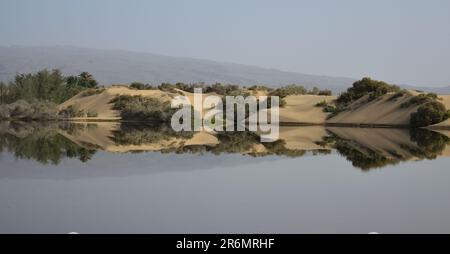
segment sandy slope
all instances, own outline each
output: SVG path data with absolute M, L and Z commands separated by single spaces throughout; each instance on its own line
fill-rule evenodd
M 99 115 L 93 119 L 98 119 L 115 120 L 120 119 L 120 112 L 112 109 L 112 104 L 110 104 L 110 101 L 119 95 L 132 95 L 130 96 L 138 95 L 158 98 L 165 99 L 169 100 L 171 95 L 167 93 L 163 92 L 159 90 L 136 90 L 132 89 L 122 86 L 112 86 L 112 87 L 105 89 L 102 93 L 94 95 L 83 97 L 82 93 L 77 95 L 65 102 L 59 105 L 59 109 L 63 109 L 71 105 L 76 105 L 80 109 L 86 112 L 91 111 L 95 112 Z
M 307 95 L 295 95 L 291 96 L 287 96 L 284 100 L 286 101 L 286 105 L 279 109 L 280 117 L 280 122 L 285 123 L 302 123 L 317 124 L 321 124 L 325 123 L 328 113 L 323 112 L 323 108 L 314 106 L 318 103 L 322 101 L 331 102 L 337 98 L 334 96 L 329 96 Z
M 59 105 L 59 109 L 64 109 L 71 105 L 75 105 L 86 112 L 91 111 L 96 112 L 98 116 L 89 119 L 94 120 L 120 120 L 120 112 L 112 109 L 112 104 L 108 103 L 118 95 L 137 95 L 158 98 L 165 100 L 169 100 L 178 95 L 185 95 L 193 104 L 194 100 L 194 94 L 176 89 L 176 93 L 170 93 L 157 90 L 137 90 L 128 88 L 124 86 L 114 86 L 105 89 L 102 93 L 94 95 L 83 97 L 81 93 L 77 95 L 65 102 Z M 336 98 L 333 96 L 299 95 L 285 97 L 287 104 L 285 107 L 280 109 L 280 122 L 303 123 L 308 123 L 319 124 L 324 123 L 327 116 L 320 107 L 314 107 L 318 102 L 325 101 L 330 102 Z M 257 96 L 264 96 L 267 94 L 263 91 L 253 93 Z M 203 94 L 203 99 L 210 95 L 217 95 L 210 93 L 208 94 Z M 205 109 L 203 115 L 209 110 Z M 74 118 L 82 120 L 86 118 Z
M 332 118 L 327 120 L 328 113 L 323 112 L 322 108 L 314 106 L 319 102 L 324 101 L 330 103 L 337 98 L 333 96 L 303 95 L 297 95 L 289 96 L 284 99 L 286 103 L 285 107 L 279 109 L 280 123 L 311 124 L 322 124 L 326 123 L 337 124 L 363 124 L 386 125 L 409 125 L 410 114 L 417 111 L 418 106 L 412 106 L 408 108 L 401 108 L 400 105 L 408 100 L 418 93 L 410 90 L 407 94 L 394 100 L 390 99 L 393 94 L 388 94 L 367 103 L 367 97 L 364 97 L 352 104 L 349 109 Z M 83 97 L 81 93 L 58 106 L 61 110 L 71 105 L 75 105 L 86 112 L 90 111 L 95 112 L 99 115 L 91 120 L 120 120 L 120 112 L 111 109 L 112 105 L 109 102 L 118 95 L 137 95 L 169 100 L 178 95 L 185 95 L 193 104 L 194 98 L 193 93 L 178 90 L 173 93 L 165 92 L 158 90 L 137 90 L 122 86 L 112 86 L 99 94 Z M 450 95 L 443 95 L 441 101 L 450 109 Z M 450 119 L 444 122 L 436 125 L 436 127 L 450 127 Z M 259 96 L 266 95 L 265 91 L 257 91 L 253 94 Z M 216 94 L 204 94 L 203 99 L 210 95 Z M 203 109 L 204 115 L 209 109 Z
M 350 105 L 349 109 L 328 120 L 327 123 L 340 124 L 362 124 L 395 125 L 408 125 L 410 120 L 411 113 L 416 112 L 418 107 L 419 106 L 412 106 L 408 108 L 401 108 L 401 104 L 417 94 L 413 92 L 410 92 L 402 97 L 393 100 L 389 99 L 394 95 L 391 93 L 387 94 L 367 103 L 368 95 L 362 98 Z

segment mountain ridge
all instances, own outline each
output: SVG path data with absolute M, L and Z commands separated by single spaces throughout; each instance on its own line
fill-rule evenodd
M 83 71 L 89 71 L 103 85 L 119 84 L 135 82 L 142 82 L 157 85 L 163 82 L 175 83 L 180 82 L 190 83 L 201 82 L 210 84 L 219 82 L 245 86 L 258 85 L 266 85 L 274 88 L 291 84 L 300 84 L 309 89 L 316 86 L 322 89 L 331 89 L 335 94 L 346 90 L 356 79 L 344 77 L 335 77 L 324 75 L 313 75 L 255 66 L 187 57 L 166 56 L 158 54 L 123 50 L 97 49 L 72 46 L 0 46 L 0 81 L 11 81 L 17 73 L 25 73 L 36 72 L 42 69 L 60 69 L 64 75 L 76 75 Z M 404 88 L 442 94 L 450 94 L 450 86 L 444 87 L 423 87 L 407 85 L 399 85 Z
M 78 74 L 83 71 L 91 72 L 101 84 L 106 85 L 118 83 L 128 83 L 136 81 L 154 84 L 158 84 L 162 82 L 184 82 L 188 83 L 197 82 L 214 83 L 218 82 L 244 85 L 246 86 L 260 84 L 277 87 L 295 83 L 304 85 L 309 88 L 316 86 L 333 90 L 341 90 L 351 85 L 356 79 L 341 77 L 334 77 L 323 75 L 314 75 L 283 71 L 277 69 L 260 67 L 255 66 L 186 57 L 165 56 L 151 53 L 143 53 L 131 51 L 81 48 L 72 46 L 35 46 L 31 47 L 25 46 L 0 46 L 0 80 L 6 81 L 10 80 L 18 73 L 36 72 L 41 69 L 59 69 L 66 75 Z

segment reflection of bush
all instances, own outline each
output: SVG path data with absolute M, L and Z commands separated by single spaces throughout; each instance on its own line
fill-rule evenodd
M 337 150 L 339 154 L 343 155 L 347 160 L 351 161 L 353 166 L 359 168 L 363 170 L 369 170 L 375 168 L 379 168 L 384 167 L 388 165 L 394 165 L 398 163 L 398 160 L 394 159 L 388 158 L 377 152 L 366 147 L 364 147 L 352 141 L 341 138 L 335 134 L 331 134 L 330 136 L 325 137 L 321 144 L 325 145 L 332 145 L 333 148 Z
M 58 133 L 56 129 L 43 127 L 35 129 L 27 135 L 20 136 L 19 134 L 13 135 L 7 132 L 0 133 L 0 151 L 7 150 L 13 153 L 16 158 L 25 159 L 32 159 L 44 164 L 59 164 L 63 158 L 77 158 L 81 161 L 85 162 L 91 159 L 96 150 L 83 148 L 72 142 Z
M 388 165 L 396 165 L 399 161 L 394 159 L 388 158 L 377 152 L 367 148 L 361 149 L 357 149 L 346 142 L 342 142 L 338 141 L 335 147 L 339 153 L 345 156 L 348 160 L 352 162 L 352 165 L 359 168 L 363 170 L 369 170 L 375 168 L 379 168 L 384 167 Z
M 410 131 L 411 141 L 416 142 L 419 148 L 409 150 L 413 155 L 419 158 L 434 159 L 439 155 L 441 155 L 446 146 L 450 144 L 450 138 L 446 136 L 439 133 L 423 129 L 413 129 Z
M 175 148 L 166 149 L 161 152 L 174 152 L 180 154 L 185 153 L 198 154 L 202 154 L 206 152 L 217 155 L 224 154 L 246 154 L 255 157 L 271 155 L 277 155 L 291 157 L 301 157 L 308 151 L 302 150 L 291 150 L 286 148 L 284 139 L 273 142 L 263 143 L 260 142 L 260 137 L 254 133 L 245 131 L 246 132 L 220 132 L 215 136 L 220 140 L 218 144 L 214 146 L 204 145 L 196 145 L 182 146 Z M 263 151 L 255 151 L 254 148 L 258 145 L 262 145 L 266 149 Z M 327 152 L 321 151 L 314 151 L 314 154 L 321 154 Z
M 175 138 L 188 139 L 193 137 L 194 133 L 192 132 L 176 132 L 172 130 L 169 126 L 163 125 L 148 125 L 122 124 L 120 130 L 113 131 L 113 135 L 112 139 L 116 144 L 123 145 L 138 145 L 161 142 L 162 141 L 166 141 Z
M 391 156 L 386 156 L 381 153 L 353 141 L 341 138 L 335 134 L 331 134 L 323 138 L 323 141 L 316 143 L 319 145 L 324 146 L 331 146 L 350 161 L 351 161 L 353 166 L 366 170 L 383 167 L 396 164 L 401 161 L 409 159 L 411 157 L 405 157 L 394 150 L 389 150 L 385 151 Z M 398 144 L 402 149 L 408 152 L 412 155 L 420 159 L 435 159 L 450 143 L 450 138 L 439 133 L 423 129 L 410 129 L 410 139 L 417 144 L 417 147 L 413 147 L 403 144 Z

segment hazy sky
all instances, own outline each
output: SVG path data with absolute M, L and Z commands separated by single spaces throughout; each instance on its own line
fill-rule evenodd
M 450 1 L 446 0 L 328 0 L 295 1 L 229 0 L 164 0 L 158 1 L 118 0 L 0 0 L 0 45 L 70 45 L 95 48 L 141 51 L 177 56 L 184 56 L 255 65 L 312 74 L 354 77 L 370 76 L 392 82 L 434 86 L 450 85 Z

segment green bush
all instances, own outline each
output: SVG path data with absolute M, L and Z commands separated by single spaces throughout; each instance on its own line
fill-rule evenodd
M 332 91 L 330 90 L 321 90 L 323 91 L 319 91 L 318 95 L 325 96 L 332 96 Z
M 77 105 L 71 105 L 66 108 L 60 111 L 58 115 L 62 118 L 66 118 L 83 117 L 85 116 L 84 110 L 79 109 L 79 106 Z
M 315 107 L 324 107 L 328 106 L 328 103 L 324 100 L 320 102 L 319 101 L 316 105 L 315 103 Z
M 97 117 L 98 115 L 98 113 L 94 110 L 88 110 L 87 115 L 87 117 Z
M 437 101 L 433 101 L 423 105 L 418 108 L 417 112 L 411 114 L 410 125 L 412 127 L 423 127 L 439 123 L 448 119 L 449 117 L 449 113 L 443 104 Z
M 134 82 L 130 84 L 130 88 L 133 88 L 139 90 L 155 90 L 159 88 L 153 86 L 149 84 L 145 84 L 140 82 Z
M 407 93 L 405 92 L 407 91 L 404 90 L 400 91 L 394 94 L 387 100 L 392 101 L 393 101 L 404 96 Z
M 98 89 L 90 88 L 82 92 L 80 96 L 82 97 L 86 97 L 99 94 L 103 92 L 106 89 L 102 88 L 104 89 Z
M 46 120 L 55 119 L 57 115 L 56 104 L 50 102 L 44 101 L 36 101 L 29 103 L 24 100 L 19 100 L 13 103 L 0 105 L 0 119 L 7 120 Z
M 337 100 L 338 104 L 343 105 L 348 105 L 366 95 L 370 94 L 369 101 L 377 98 L 390 92 L 400 92 L 400 87 L 391 85 L 382 81 L 373 80 L 366 77 L 361 80 L 354 82 L 352 87 L 345 92 L 340 95 Z
M 110 103 L 113 103 L 113 109 L 121 111 L 121 116 L 123 120 L 143 121 L 160 122 L 169 122 L 172 116 L 176 109 L 172 109 L 171 106 L 170 101 L 163 101 L 157 98 L 152 98 L 148 97 L 138 96 L 121 95 L 113 99 Z
M 284 87 L 278 88 L 271 92 L 270 95 L 273 96 L 279 96 L 280 98 L 284 98 L 290 95 L 303 95 L 307 93 L 308 92 L 307 89 L 302 86 L 297 85 L 293 84 L 294 85 L 289 85 Z
M 435 101 L 438 99 L 437 95 L 433 93 L 430 93 L 426 94 L 422 94 L 415 96 L 408 101 L 401 104 L 401 108 L 409 108 L 410 106 L 414 106 L 423 104 Z

